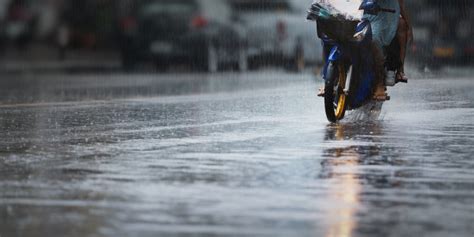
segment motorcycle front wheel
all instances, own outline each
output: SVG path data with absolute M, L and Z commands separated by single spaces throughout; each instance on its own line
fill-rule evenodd
M 324 99 L 326 115 L 329 121 L 334 123 L 344 118 L 347 106 L 347 96 L 344 90 L 346 85 L 346 71 L 344 65 L 333 62 L 330 62 L 328 66 L 327 71 L 325 83 L 325 94 Z

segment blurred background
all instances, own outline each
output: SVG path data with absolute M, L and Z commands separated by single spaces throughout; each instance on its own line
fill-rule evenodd
M 318 88 L 324 85 L 320 73 L 322 48 L 313 22 L 306 21 L 306 10 L 313 0 L 0 0 L 0 199 L 0 237 L 66 236 L 70 237 L 199 236 L 414 236 L 419 237 L 474 236 L 474 135 L 473 0 L 405 0 L 413 22 L 415 42 L 409 48 L 408 83 L 389 88 L 388 92 L 392 99 L 379 110 L 380 102 L 349 112 L 341 123 L 331 124 L 326 119 L 324 104 L 317 96 Z
M 0 70 L 7 71 L 71 69 L 83 70 L 92 69 L 157 72 L 176 71 L 241 71 L 254 70 L 271 65 L 298 72 L 309 66 L 321 64 L 320 42 L 316 37 L 314 24 L 305 20 L 305 11 L 312 1 L 296 0 L 73 0 L 0 0 Z M 406 0 L 414 26 L 415 42 L 410 49 L 409 57 L 416 67 L 422 69 L 439 69 L 446 65 L 471 66 L 474 49 L 472 41 L 473 31 L 473 1 L 463 0 Z

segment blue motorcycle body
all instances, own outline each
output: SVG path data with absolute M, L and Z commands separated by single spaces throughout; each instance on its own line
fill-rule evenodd
M 356 32 L 360 32 L 366 29 L 365 38 L 361 41 L 337 42 L 334 40 L 323 36 L 321 39 L 323 47 L 329 53 L 325 54 L 325 66 L 322 74 L 324 80 L 330 79 L 328 68 L 332 65 L 344 65 L 344 69 L 347 70 L 351 69 L 350 81 L 352 84 L 349 89 L 348 94 L 349 101 L 347 109 L 350 110 L 358 108 L 371 100 L 373 92 L 373 88 L 375 80 L 374 63 L 374 58 L 371 50 L 372 34 L 372 30 L 369 21 L 363 20 L 357 25 Z

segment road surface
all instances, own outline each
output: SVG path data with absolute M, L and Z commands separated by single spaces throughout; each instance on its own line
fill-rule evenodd
M 413 79 L 409 84 L 390 89 L 392 101 L 385 103 L 379 116 L 362 109 L 351 113 L 340 124 L 329 124 L 325 119 L 322 100 L 314 96 L 318 85 L 307 75 L 299 76 L 275 72 L 242 75 L 232 79 L 226 74 L 196 79 L 189 75 L 162 76 L 137 80 L 118 79 L 120 86 L 112 86 L 108 76 L 98 76 L 84 80 L 50 79 L 51 84 L 39 83 L 29 89 L 33 94 L 17 92 L 2 97 L 5 102 L 0 109 L 0 236 L 256 236 L 474 236 L 474 83 L 473 79 Z M 192 86 L 179 87 L 174 80 L 193 81 Z M 175 83 L 175 89 L 166 90 L 166 83 Z M 127 87 L 139 88 L 127 92 Z

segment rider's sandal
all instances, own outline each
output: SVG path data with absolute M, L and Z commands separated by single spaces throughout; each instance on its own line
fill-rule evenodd
M 381 102 L 385 101 L 389 101 L 390 100 L 390 96 L 386 93 L 383 95 L 374 95 L 373 100 L 377 101 L 381 101 Z
M 325 95 L 325 89 L 323 86 L 321 89 L 320 87 L 317 95 L 319 97 L 324 97 Z
M 396 83 L 408 83 L 408 79 L 404 73 L 402 72 L 398 72 L 396 76 Z

